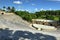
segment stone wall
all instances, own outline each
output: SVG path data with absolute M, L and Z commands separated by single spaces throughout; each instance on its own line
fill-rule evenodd
M 47 22 L 41 21 L 32 20 L 32 24 L 39 24 L 51 26 L 57 26 L 58 25 L 57 21 L 51 22 L 49 22 L 45 21 Z

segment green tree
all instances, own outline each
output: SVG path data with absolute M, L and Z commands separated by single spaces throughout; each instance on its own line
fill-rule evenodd
M 4 12 L 6 7 L 4 6 L 3 6 L 3 10 Z
M 8 8 L 7 6 L 7 11 L 10 12 L 11 10 L 10 5 Z
M 25 11 L 16 11 L 15 14 L 16 14 L 23 18 L 23 19 L 28 21 L 31 22 L 32 18 L 31 14 L 29 12 Z
M 15 12 L 15 7 L 12 7 L 11 10 L 11 12 Z
M 60 21 L 60 15 L 59 17 L 59 23 Z

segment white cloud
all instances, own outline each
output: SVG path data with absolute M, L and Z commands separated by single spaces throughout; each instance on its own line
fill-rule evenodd
M 26 11 L 23 9 L 18 9 L 18 10 L 22 11 Z
M 26 11 L 29 11 L 27 8 Z
M 47 11 L 43 8 L 41 8 L 40 11 L 45 10 L 43 11 Z
M 20 1 L 15 1 L 12 3 L 18 4 L 22 4 L 22 2 Z
M 35 11 L 38 11 L 37 7 L 36 9 L 35 7 Z
M 60 0 L 47 0 L 50 1 L 60 1 Z
M 49 8 L 49 10 L 52 10 L 52 8 Z
M 32 4 L 33 6 L 37 4 Z
M 44 8 L 39 9 L 42 10 L 44 10 Z

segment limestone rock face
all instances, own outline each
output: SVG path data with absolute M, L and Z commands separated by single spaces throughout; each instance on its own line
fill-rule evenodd
M 28 27 L 29 23 L 21 18 L 21 17 L 18 16 L 13 13 L 9 14 L 11 13 L 7 13 L 3 15 L 0 15 L 0 28 L 4 28 L 13 27 L 22 27 L 23 26 Z M 0 11 L 0 13 L 1 13 L 1 12 Z

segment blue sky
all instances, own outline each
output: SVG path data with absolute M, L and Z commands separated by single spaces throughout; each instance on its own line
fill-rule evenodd
M 60 8 L 60 0 L 0 0 L 0 8 L 4 7 L 2 6 L 7 6 L 5 7 L 11 6 L 11 7 L 13 6 L 17 9 L 15 10 L 20 10 L 24 11 L 25 10 L 31 12 L 33 12 L 43 10 L 59 10 Z

